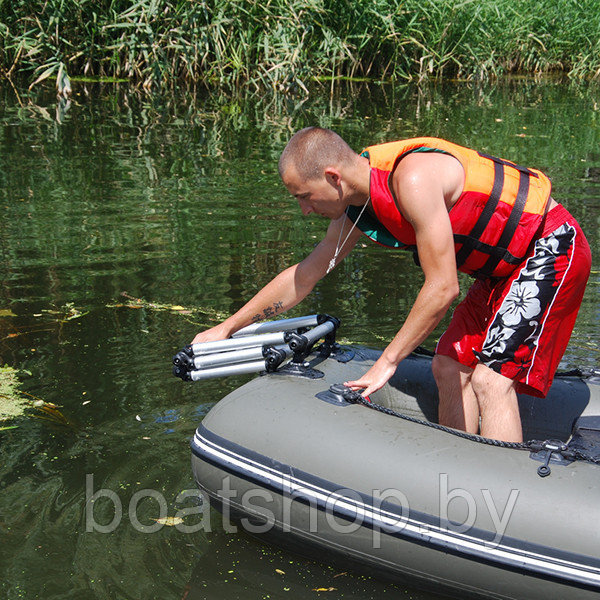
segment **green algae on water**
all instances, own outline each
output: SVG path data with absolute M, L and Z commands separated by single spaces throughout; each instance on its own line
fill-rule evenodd
M 20 382 L 17 375 L 17 370 L 12 367 L 6 365 L 0 368 L 0 430 L 5 428 L 5 422 L 20 415 L 24 414 L 25 410 L 31 405 L 31 401 L 24 397 L 19 390 Z

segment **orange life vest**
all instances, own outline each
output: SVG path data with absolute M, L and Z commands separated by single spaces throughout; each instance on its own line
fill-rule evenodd
M 383 245 L 416 251 L 416 239 L 414 229 L 401 213 L 394 195 L 391 178 L 400 160 L 409 153 L 417 151 L 438 151 L 453 155 L 461 164 L 466 174 L 462 194 L 449 212 L 453 232 L 458 269 L 478 277 L 506 277 L 523 261 L 534 238 L 541 225 L 550 196 L 551 184 L 547 176 L 540 171 L 519 166 L 512 162 L 494 157 L 436 138 L 415 138 L 368 147 L 363 153 L 369 160 L 371 169 L 370 190 L 372 204 L 378 223 L 364 215 L 356 225 L 366 234 Z M 348 216 L 355 221 L 358 214 L 357 207 L 349 207 Z

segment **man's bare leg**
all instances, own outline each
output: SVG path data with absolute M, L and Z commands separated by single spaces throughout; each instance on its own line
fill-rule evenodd
M 432 365 L 433 374 L 437 384 L 439 393 L 439 407 L 438 416 L 440 424 L 472 433 L 477 433 L 479 429 L 479 405 L 470 382 L 473 370 L 444 355 L 435 355 Z
M 516 391 L 516 382 L 503 376 L 482 364 L 478 364 L 475 368 L 471 377 L 470 382 L 478 403 L 481 420 L 481 435 L 490 438 L 514 442 L 522 442 L 522 428 Z
M 484 365 L 478 364 L 474 370 L 461 364 L 446 356 L 435 355 L 432 366 L 438 388 L 440 400 L 439 407 L 439 422 L 444 425 L 472 433 L 479 432 L 479 418 L 481 415 L 481 436 L 508 441 L 522 442 L 522 428 L 517 398 L 515 382 L 501 375 Z

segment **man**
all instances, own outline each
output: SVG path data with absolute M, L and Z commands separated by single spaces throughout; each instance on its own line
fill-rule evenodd
M 432 368 L 439 390 L 439 421 L 445 425 L 505 441 L 522 441 L 517 391 L 545 397 L 571 333 L 591 267 L 590 248 L 576 220 L 550 196 L 550 183 L 545 174 L 438 139 L 420 138 L 372 146 L 359 156 L 331 130 L 312 127 L 296 132 L 280 157 L 279 172 L 286 187 L 298 201 L 304 216 L 314 212 L 331 220 L 326 236 L 307 258 L 280 273 L 240 310 L 218 326 L 197 335 L 194 342 L 222 339 L 265 314 L 285 311 L 300 302 L 326 274 L 350 252 L 362 233 L 386 246 L 413 250 L 426 279 L 402 327 L 370 370 L 362 378 L 345 384 L 367 396 L 382 387 L 394 373 L 398 364 L 432 332 L 459 293 L 457 268 L 477 277 L 464 300 L 456 307 L 449 327 L 438 342 Z

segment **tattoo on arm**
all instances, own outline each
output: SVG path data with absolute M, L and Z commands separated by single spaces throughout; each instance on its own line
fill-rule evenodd
M 258 313 L 252 317 L 252 322 L 256 323 L 264 319 L 274 316 L 279 312 L 283 311 L 284 306 L 282 301 L 278 301 L 263 309 L 262 313 Z

